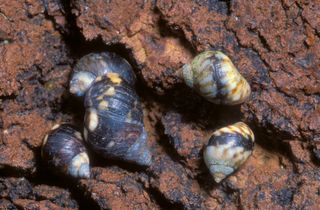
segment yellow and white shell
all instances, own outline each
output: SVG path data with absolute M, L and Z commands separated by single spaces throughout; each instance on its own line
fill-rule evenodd
M 128 61 L 116 54 L 111 52 L 107 52 L 95 53 L 91 53 L 82 57 L 76 64 L 73 71 L 70 81 L 70 90 L 69 88 L 70 93 L 74 95 L 79 97 L 83 97 L 86 92 L 95 81 L 99 81 L 102 76 L 109 74 L 120 75 L 122 79 L 132 86 L 134 86 L 136 79 L 136 77 L 132 68 Z
M 249 126 L 242 122 L 239 122 L 219 129 L 213 133 L 204 149 L 204 160 L 206 165 L 209 169 L 215 181 L 218 183 L 220 182 L 229 175 L 236 171 L 248 158 L 251 154 L 253 149 L 254 143 L 254 135 L 252 131 Z
M 196 56 L 190 64 L 184 65 L 182 69 L 182 73 L 185 83 L 191 88 L 192 88 L 209 101 L 213 103 L 218 104 L 234 105 L 242 103 L 248 99 L 251 93 L 251 89 L 249 83 L 245 79 L 238 71 L 228 56 L 219 51 L 205 51 Z

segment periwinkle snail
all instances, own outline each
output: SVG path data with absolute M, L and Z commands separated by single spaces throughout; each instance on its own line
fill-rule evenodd
M 206 99 L 211 102 L 215 104 L 234 105 L 240 104 L 247 100 L 251 93 L 251 89 L 248 83 L 242 75 L 238 71 L 230 59 L 226 55 L 219 51 L 206 51 L 199 54 L 194 58 L 190 64 L 185 64 L 179 72 L 183 78 L 187 86 L 193 89 Z
M 76 178 L 90 178 L 90 167 L 89 158 L 87 154 L 87 151 L 83 143 L 81 133 L 72 126 L 68 124 L 62 124 L 60 125 L 55 125 L 51 130 L 45 137 L 43 141 L 41 152 L 42 159 L 47 163 L 49 167 L 60 174 L 68 175 L 68 176 Z
M 101 155 L 107 158 L 118 159 L 144 166 L 149 166 L 151 163 L 151 154 L 147 144 L 147 134 L 144 127 L 143 120 L 143 114 L 139 98 L 134 88 L 135 79 L 135 75 L 129 63 L 124 59 L 112 53 L 103 53 L 99 54 L 89 54 L 80 59 L 76 65 L 75 69 L 70 82 L 70 92 L 78 96 L 84 96 L 84 102 L 86 110 L 84 124 L 84 136 L 85 140 L 92 150 Z
M 208 143 L 205 147 L 203 155 L 205 163 L 214 179 L 218 183 L 220 182 L 229 175 L 236 171 L 248 158 L 251 154 L 253 149 L 254 143 L 254 135 L 252 131 L 249 126 L 242 122 L 240 122 L 221 128 L 215 131 L 209 139 Z
M 151 153 L 147 143 L 148 138 L 143 121 L 143 113 L 140 101 L 134 87 L 136 78 L 131 66 L 126 60 L 113 53 L 104 52 L 102 53 L 92 53 L 83 57 L 77 62 L 70 80 L 70 93 L 84 100 L 85 110 L 83 136 L 87 146 L 93 151 L 106 158 L 117 159 L 143 166 L 150 166 L 152 161 Z M 216 104 L 234 105 L 242 103 L 249 98 L 251 91 L 249 84 L 237 70 L 228 57 L 219 51 L 206 51 L 196 56 L 190 64 L 184 65 L 181 71 L 181 75 L 188 86 L 192 88 L 209 101 Z M 248 158 L 252 152 L 254 144 L 254 134 L 246 124 L 239 122 L 219 129 L 213 133 L 204 149 L 204 161 L 217 184 L 237 170 Z M 64 124 L 56 127 L 45 137 L 42 149 L 42 156 L 49 164 L 63 173 L 78 178 L 88 178 L 90 174 L 89 159 L 82 141 L 81 134 L 68 125 Z
M 114 73 L 120 75 L 122 79 L 126 81 L 130 86 L 134 86 L 136 79 L 135 75 L 130 64 L 123 58 L 114 53 L 110 52 L 104 52 L 100 53 L 91 53 L 81 58 L 74 67 L 70 82 L 70 93 L 80 97 L 80 96 L 84 96 L 85 92 L 86 92 L 97 77 L 105 75 L 108 73 Z

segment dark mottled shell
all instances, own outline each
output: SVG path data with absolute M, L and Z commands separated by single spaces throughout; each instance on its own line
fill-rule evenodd
M 108 158 L 120 159 L 140 165 L 147 166 L 151 164 L 151 154 L 147 145 L 147 135 L 144 129 L 143 120 L 143 114 L 138 96 L 132 86 L 130 85 L 116 74 L 108 74 L 93 84 L 85 95 L 85 106 L 86 110 L 84 135 L 86 140 L 93 150 Z
M 254 143 L 254 135 L 250 128 L 245 123 L 239 122 L 234 124 L 220 129 L 214 132 L 210 138 L 204 150 L 204 158 L 205 162 L 216 182 L 218 183 L 238 169 L 248 158 L 251 154 L 253 149 Z
M 132 86 L 135 85 L 136 77 L 132 68 L 130 64 L 123 58 L 114 53 L 110 52 L 104 52 L 100 53 L 93 53 L 86 55 L 79 60 L 75 66 L 71 77 L 70 84 L 70 92 L 75 95 L 82 96 L 96 78 L 107 74 L 108 73 L 115 73 L 119 75 L 125 81 Z
M 43 159 L 52 169 L 61 174 L 66 174 L 73 177 L 78 178 L 90 178 L 90 167 L 89 160 L 86 149 L 83 144 L 81 133 L 72 126 L 67 124 L 60 125 L 55 125 L 52 129 L 49 134 L 44 137 L 41 153 Z
M 228 56 L 218 51 L 205 51 L 196 56 L 191 63 L 183 66 L 182 71 L 185 82 L 188 86 L 192 88 L 196 91 L 202 96 L 209 101 L 216 104 L 234 105 L 242 103 L 249 98 L 251 93 L 251 89 L 249 83 L 245 79 L 238 71 L 231 61 Z

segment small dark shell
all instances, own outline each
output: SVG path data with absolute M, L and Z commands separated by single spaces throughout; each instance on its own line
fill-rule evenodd
M 83 144 L 81 133 L 72 126 L 67 124 L 63 124 L 61 125 L 55 125 L 52 129 L 48 135 L 46 135 L 43 141 L 41 153 L 42 158 L 50 168 L 57 172 L 61 174 L 66 174 L 72 177 L 79 178 L 90 178 L 90 165 L 89 160 L 86 149 Z
M 254 135 L 250 128 L 245 123 L 240 122 L 224 127 L 214 132 L 210 138 L 204 150 L 204 159 L 206 164 L 210 171 L 217 184 L 229 175 L 236 171 L 248 158 L 251 154 L 253 149 L 254 143 Z
M 84 135 L 87 142 L 92 148 L 96 152 L 108 158 L 119 159 L 145 166 L 149 166 L 151 163 L 151 154 L 147 145 L 147 135 L 144 128 L 143 119 L 143 114 L 138 96 L 132 86 L 130 85 L 116 74 L 108 74 L 93 84 L 85 95 L 85 106 L 86 110 Z
M 130 64 L 123 58 L 114 53 L 110 52 L 103 52 L 101 53 L 93 53 L 86 55 L 79 60 L 74 68 L 73 73 L 71 77 L 70 84 L 70 92 L 78 96 L 83 96 L 92 83 L 95 79 L 108 73 L 115 73 L 119 75 L 125 81 L 132 86 L 134 86 L 136 79 L 134 72 Z

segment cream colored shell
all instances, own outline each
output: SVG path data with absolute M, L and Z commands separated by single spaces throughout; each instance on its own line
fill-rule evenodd
M 214 132 L 210 138 L 204 150 L 204 161 L 217 184 L 229 175 L 236 171 L 248 158 L 251 154 L 253 149 L 254 141 L 254 135 L 251 129 L 245 123 L 239 122 L 232 125 L 224 127 Z
M 250 85 L 248 83 L 245 79 L 238 71 L 230 59 L 226 55 L 219 51 L 206 51 L 196 56 L 191 63 L 183 66 L 182 70 L 182 74 L 185 82 L 188 86 L 192 88 L 209 101 L 216 104 L 236 105 L 242 103 L 250 97 L 251 91 Z

